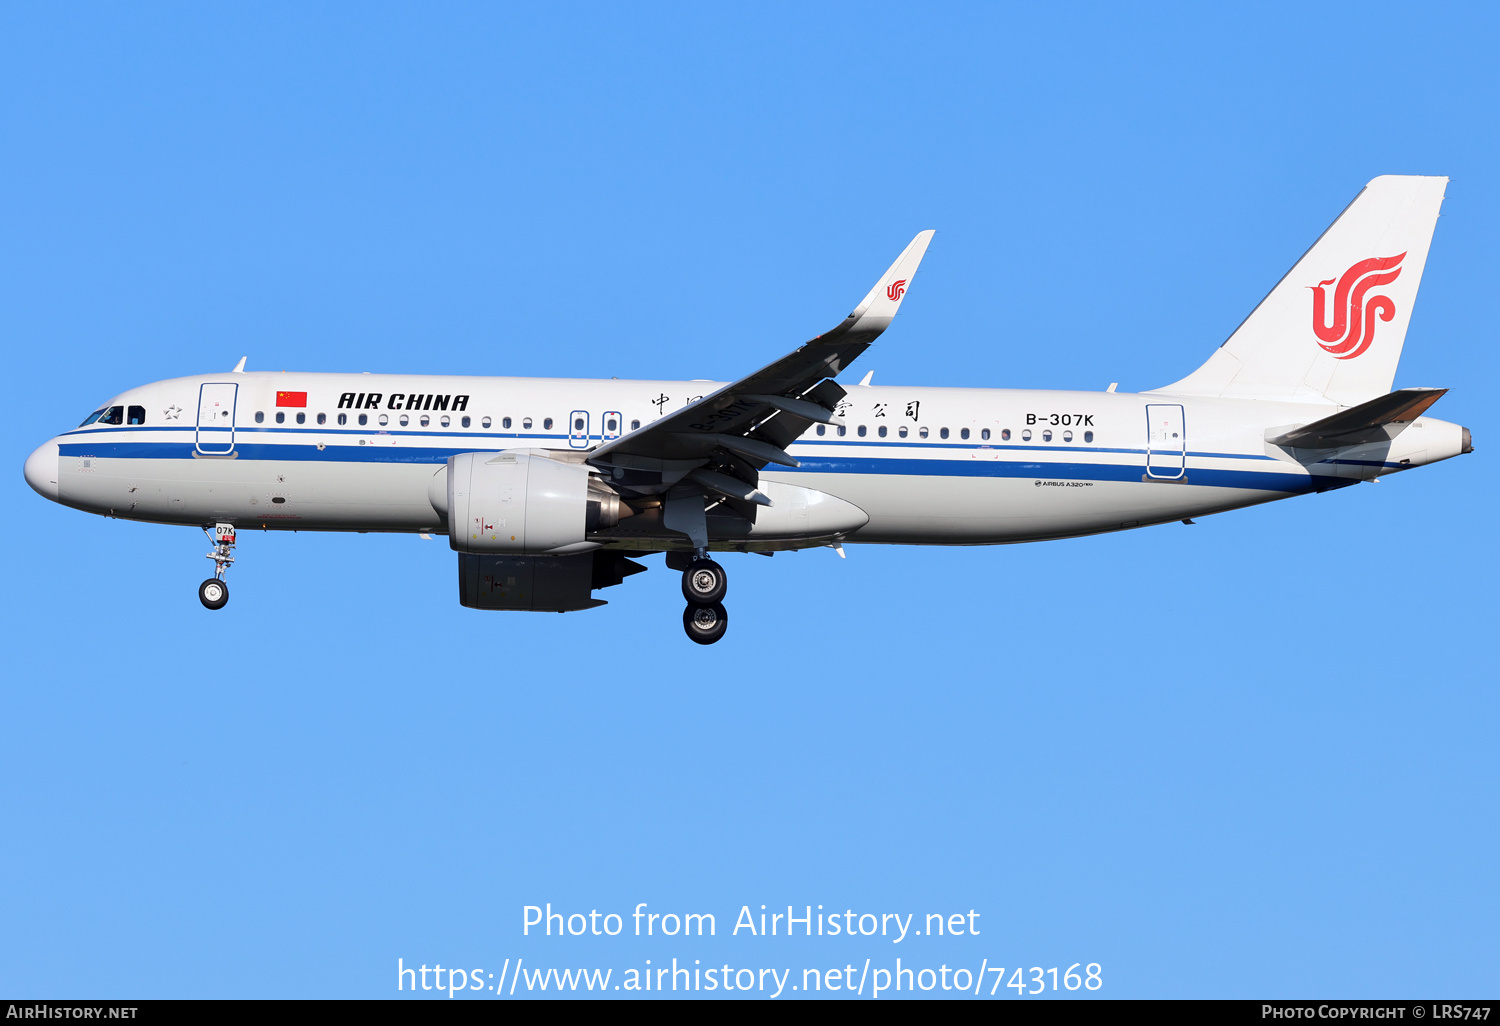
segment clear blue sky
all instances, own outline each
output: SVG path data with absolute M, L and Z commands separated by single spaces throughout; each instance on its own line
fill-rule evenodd
M 1495 7 L 1357 3 L 1277 6 L 725 5 L 7 5 L 0 13 L 0 332 L 10 370 L 1 560 L 6 666 L 0 697 L 0 993 L 19 996 L 394 996 L 396 961 L 499 970 L 503 962 L 624 969 L 669 961 L 750 966 L 1056 966 L 1100 962 L 1109 996 L 1484 995 L 1500 985 L 1495 620 L 1495 275 L 1500 204 Z M 521 375 L 734 378 L 835 324 L 918 229 L 940 229 L 898 322 L 857 365 L 883 383 L 1142 390 L 1197 367 L 1367 180 L 1385 172 L 1452 176 L 1396 385 L 1452 386 L 1434 413 L 1473 429 L 1477 453 L 1385 481 L 1169 527 L 1032 546 L 942 550 L 863 547 L 730 561 L 732 626 L 725 642 L 703 650 L 682 638 L 677 577 L 659 565 L 606 594 L 607 608 L 564 616 L 462 610 L 446 544 L 406 537 L 243 534 L 225 612 L 198 606 L 206 544 L 196 531 L 103 520 L 43 502 L 21 480 L 25 454 L 118 391 L 145 381 L 230 367 Z M 903 913 L 978 911 L 981 935 L 889 941 L 726 937 L 742 904 Z M 714 939 L 522 938 L 522 906 L 549 902 L 562 911 L 713 911 Z

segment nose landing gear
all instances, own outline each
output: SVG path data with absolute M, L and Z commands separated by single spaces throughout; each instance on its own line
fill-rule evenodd
M 727 613 L 721 601 L 727 592 L 727 575 L 721 566 L 707 557 L 706 551 L 701 550 L 683 572 L 682 591 L 688 603 L 683 616 L 684 629 L 690 639 L 700 645 L 710 645 L 721 639 L 726 631 L 728 620 Z
M 229 593 L 227 583 L 224 579 L 226 570 L 235 561 L 232 552 L 236 539 L 234 524 L 215 524 L 212 535 L 205 529 L 203 530 L 215 547 L 205 556 L 215 562 L 214 576 L 202 582 L 198 590 L 201 603 L 210 610 L 218 610 L 228 603 Z

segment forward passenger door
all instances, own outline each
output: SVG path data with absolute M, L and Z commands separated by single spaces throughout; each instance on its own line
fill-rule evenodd
M 200 386 L 200 400 L 197 420 L 196 447 L 198 452 L 208 455 L 226 455 L 234 450 L 235 411 L 238 385 L 234 383 L 205 383 Z

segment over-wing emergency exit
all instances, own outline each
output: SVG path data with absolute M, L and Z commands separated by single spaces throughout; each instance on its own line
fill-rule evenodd
M 210 537 L 214 574 L 199 587 L 203 606 L 223 608 L 239 529 L 444 533 L 457 554 L 460 603 L 476 609 L 570 611 L 603 605 L 594 593 L 646 568 L 634 558 L 661 552 L 682 577 L 684 630 L 696 643 L 713 644 L 727 629 L 727 574 L 714 556 L 862 543 L 984 545 L 1071 537 L 1164 523 L 1365 481 L 1472 451 L 1469 430 L 1425 415 L 1445 389 L 1391 389 L 1447 179 L 1388 175 L 1373 180 L 1202 366 L 1178 382 L 1141 393 L 842 385 L 836 379 L 890 324 L 908 295 L 933 231 L 919 233 L 858 305 L 836 327 L 736 382 L 662 381 L 253 372 L 243 369 L 156 382 L 124 392 L 30 454 L 25 479 L 48 500 L 104 516 L 202 528 Z

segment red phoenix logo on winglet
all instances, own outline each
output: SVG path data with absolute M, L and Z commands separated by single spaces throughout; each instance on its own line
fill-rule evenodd
M 899 300 L 906 290 L 907 279 L 902 279 L 891 283 L 887 290 L 887 296 L 889 300 L 894 301 Z
M 1364 353 L 1373 341 L 1376 317 L 1388 323 L 1395 315 L 1395 304 L 1385 295 L 1365 296 L 1369 289 L 1394 282 L 1402 272 L 1401 264 L 1407 254 L 1403 252 L 1395 256 L 1362 260 L 1349 267 L 1338 279 L 1330 279 L 1309 287 L 1313 292 L 1313 329 L 1319 340 L 1320 347 L 1338 359 L 1351 359 Z M 1333 323 L 1327 324 L 1325 286 L 1335 285 Z

